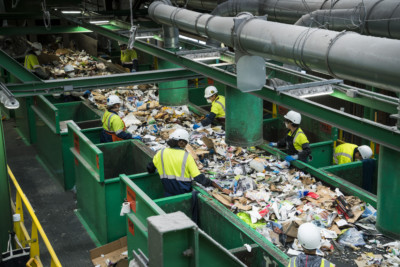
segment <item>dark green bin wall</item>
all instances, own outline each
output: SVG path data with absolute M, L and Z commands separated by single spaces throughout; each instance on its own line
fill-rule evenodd
M 114 145 L 118 143 L 98 144 L 98 148 L 103 152 L 104 162 L 105 179 L 108 179 L 117 177 L 121 174 L 125 174 L 127 175 L 139 173 L 146 172 L 147 170 L 146 166 L 152 159 L 151 155 L 142 156 L 144 147 L 136 145 L 131 142 L 127 142 L 124 146 Z
M 147 163 L 151 160 L 154 153 L 142 143 L 139 141 L 127 140 L 117 142 L 95 145 L 103 152 L 105 176 L 106 182 L 99 182 L 94 179 L 87 167 L 78 160 L 78 164 L 74 164 L 76 181 L 77 193 L 78 211 L 80 215 L 101 244 L 105 244 L 126 235 L 126 223 L 125 218 L 120 216 L 121 202 L 120 180 L 118 175 L 123 174 L 127 175 L 141 173 L 146 171 Z M 149 186 L 154 189 L 154 184 Z

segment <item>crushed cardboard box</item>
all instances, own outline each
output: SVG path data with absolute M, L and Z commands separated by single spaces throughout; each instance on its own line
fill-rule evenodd
M 124 237 L 117 240 L 102 246 L 94 249 L 90 251 L 91 260 L 94 266 L 99 267 L 106 267 L 111 265 L 107 263 L 109 262 L 115 264 L 127 258 L 127 237 Z

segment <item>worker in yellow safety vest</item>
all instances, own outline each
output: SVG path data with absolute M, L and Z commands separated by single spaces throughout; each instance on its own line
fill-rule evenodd
M 288 130 L 287 135 L 282 139 L 276 143 L 272 142 L 268 145 L 275 147 L 281 148 L 286 147 L 288 156 L 284 159 L 289 162 L 299 159 L 300 161 L 307 162 L 311 160 L 311 151 L 309 142 L 306 136 L 302 130 L 299 126 L 301 119 L 301 114 L 297 112 L 293 111 L 289 111 L 284 117 L 285 121 L 285 126 Z
M 368 159 L 372 157 L 373 153 L 370 147 L 366 145 L 358 146 L 354 144 L 347 143 L 337 146 L 334 152 L 333 159 L 334 164 L 342 164 L 349 163 L 354 161 Z
M 304 253 L 300 253 L 298 256 L 291 258 L 288 267 L 334 267 L 335 265 L 328 261 L 329 260 L 324 259 L 316 254 L 316 250 L 320 247 L 321 243 L 321 236 L 320 229 L 312 223 L 305 223 L 299 226 L 297 237 L 298 240 L 303 249 Z
M 205 119 L 201 121 L 201 123 L 194 124 L 193 127 L 194 130 L 210 125 L 214 120 L 215 119 L 223 123 L 225 122 L 225 115 L 226 111 L 225 106 L 225 97 L 220 95 L 218 95 L 218 91 L 216 87 L 214 86 L 208 86 L 205 90 L 205 94 L 204 96 L 209 104 L 210 102 L 211 104 L 211 113 L 207 114 Z
M 42 45 L 38 42 L 35 42 L 31 44 L 31 48 L 27 50 L 25 57 L 24 63 L 24 67 L 26 68 L 42 79 L 46 79 L 49 77 L 43 67 L 39 64 L 38 57 L 41 53 L 42 49 Z
M 104 114 L 102 118 L 103 129 L 102 130 L 100 139 L 101 143 L 104 143 L 124 140 L 131 139 L 137 139 L 141 140 L 141 137 L 138 135 L 133 135 L 127 132 L 126 131 L 125 123 L 118 114 L 118 112 L 122 103 L 121 99 L 115 95 L 110 95 L 107 99 L 107 104 L 108 110 Z
M 204 186 L 213 186 L 227 194 L 231 194 L 231 191 L 227 189 L 222 189 L 219 185 L 207 178 L 206 178 L 204 174 L 201 174 L 193 158 L 185 149 L 185 148 L 189 141 L 189 133 L 183 129 L 176 129 L 169 137 L 167 144 L 171 147 L 169 148 L 164 148 L 157 152 L 152 161 L 148 164 L 147 169 L 149 173 L 153 173 L 157 170 L 160 176 L 165 192 L 165 196 L 172 196 L 181 194 L 191 192 L 192 188 L 192 182 L 193 180 Z
M 128 69 L 132 72 L 134 72 L 138 71 L 138 64 L 137 55 L 136 51 L 132 49 L 128 49 L 127 44 L 125 44 L 121 42 L 119 42 L 119 44 L 121 52 L 121 58 L 120 56 L 121 63 L 124 68 L 130 68 Z

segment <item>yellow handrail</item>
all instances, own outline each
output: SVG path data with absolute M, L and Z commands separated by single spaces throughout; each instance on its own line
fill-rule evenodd
M 18 206 L 19 202 L 22 200 L 32 219 L 32 225 L 31 242 L 30 240 L 31 246 L 31 250 L 30 257 L 40 261 L 39 256 L 39 242 L 37 232 L 39 232 L 42 239 L 46 246 L 49 253 L 51 257 L 51 267 L 60 267 L 62 266 L 41 225 L 35 214 L 35 213 L 29 201 L 22 190 L 18 183 L 9 166 L 7 164 L 8 175 L 9 173 L 10 178 L 13 182 L 16 189 L 17 198 L 16 213 L 20 214 L 21 218 L 21 222 L 23 222 L 23 210 L 21 206 Z

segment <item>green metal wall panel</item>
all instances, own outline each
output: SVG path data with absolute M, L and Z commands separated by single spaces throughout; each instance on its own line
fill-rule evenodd
M 4 122 L 0 121 L 0 208 L 1 212 L 0 225 L 0 252 L 3 252 L 7 250 L 8 236 L 8 232 L 13 230 L 11 207 L 9 187 L 9 181 L 7 172 L 6 149 L 4 135 L 3 127 L 3 123 Z
M 249 147 L 262 144 L 263 140 L 262 117 L 263 114 L 262 109 L 262 99 L 256 97 L 247 93 L 243 93 L 236 89 L 228 87 L 226 90 L 226 120 L 225 124 L 226 134 L 225 140 L 227 144 L 235 146 L 245 147 Z
M 400 196 L 400 179 L 399 175 L 400 171 L 400 152 L 391 149 L 386 147 L 381 147 L 380 152 L 378 172 L 378 194 L 377 221 L 376 225 L 379 231 L 386 235 L 396 239 L 400 239 L 400 214 L 399 210 Z

